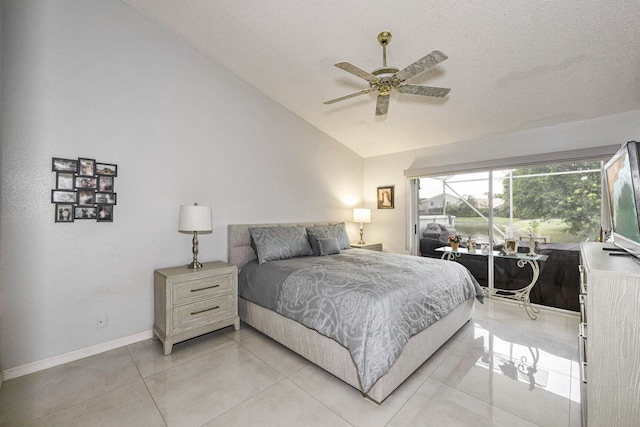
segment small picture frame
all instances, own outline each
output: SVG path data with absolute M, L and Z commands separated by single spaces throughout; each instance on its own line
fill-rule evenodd
M 394 186 L 382 186 L 377 188 L 377 205 L 378 209 L 394 209 Z
M 84 176 L 76 176 L 75 179 L 75 185 L 76 189 L 96 189 L 97 185 L 97 179 L 96 177 Z
M 80 158 L 78 160 L 78 175 L 83 176 L 94 176 L 96 168 L 95 166 L 96 164 L 94 159 Z
M 99 175 L 117 177 L 117 165 L 113 164 L 102 163 L 98 163 L 95 165 L 96 169 L 95 174 Z
M 74 159 L 69 159 L 57 158 L 53 157 L 52 160 L 52 171 L 61 172 L 65 172 L 76 173 L 78 168 L 78 161 Z
M 518 240 L 514 238 L 507 238 L 505 241 L 504 246 L 504 250 L 507 255 L 515 255 L 518 251 Z
M 95 195 L 95 203 L 101 205 L 115 205 L 116 203 L 116 199 L 117 193 L 101 192 L 96 192 Z
M 76 202 L 80 205 L 94 205 L 95 203 L 95 191 L 93 190 L 78 190 L 78 202 Z
M 79 220 L 86 219 L 90 219 L 97 220 L 97 207 L 93 206 L 75 206 L 74 211 L 74 218 Z
M 73 208 L 73 204 L 55 204 L 55 222 L 74 222 Z
M 97 222 L 112 222 L 113 220 L 113 205 L 98 205 L 97 208 Z
M 56 189 L 61 190 L 74 190 L 74 180 L 75 174 L 70 172 L 57 172 L 56 177 Z
M 77 192 L 68 190 L 52 190 L 51 202 L 54 203 L 70 204 L 77 203 Z
M 114 188 L 114 176 L 98 175 L 98 185 L 97 187 L 98 191 L 103 192 L 113 192 Z

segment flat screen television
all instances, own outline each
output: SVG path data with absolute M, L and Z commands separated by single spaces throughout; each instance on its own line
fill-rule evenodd
M 632 255 L 640 258 L 640 218 L 639 214 L 640 200 L 640 173 L 639 142 L 630 141 L 620 148 L 614 156 L 604 165 L 606 188 L 609 204 L 612 230 L 613 244 Z

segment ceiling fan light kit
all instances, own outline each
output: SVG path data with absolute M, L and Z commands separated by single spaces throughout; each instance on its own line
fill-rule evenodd
M 335 66 L 369 82 L 369 88 L 337 98 L 324 102 L 327 105 L 368 93 L 377 92 L 376 116 L 386 115 L 388 111 L 389 99 L 392 90 L 407 94 L 436 97 L 445 97 L 449 92 L 450 88 L 444 88 L 407 84 L 405 82 L 448 58 L 446 54 L 437 49 L 401 70 L 387 65 L 386 56 L 386 46 L 390 43 L 392 36 L 390 32 L 384 31 L 378 35 L 378 41 L 383 49 L 383 66 L 369 73 L 348 62 L 338 62 Z

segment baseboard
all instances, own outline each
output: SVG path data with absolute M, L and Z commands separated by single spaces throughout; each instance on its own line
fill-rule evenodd
M 25 375 L 60 365 L 94 355 L 142 341 L 153 337 L 152 330 L 142 332 L 93 346 L 34 362 L 0 371 L 0 387 L 1 385 L 3 376 L 7 380 Z

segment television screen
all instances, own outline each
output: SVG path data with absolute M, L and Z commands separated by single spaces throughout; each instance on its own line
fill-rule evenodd
M 638 142 L 631 141 L 624 145 L 605 166 L 606 179 L 614 244 L 637 256 L 640 256 L 640 221 L 638 216 L 640 203 L 640 169 L 638 161 Z

